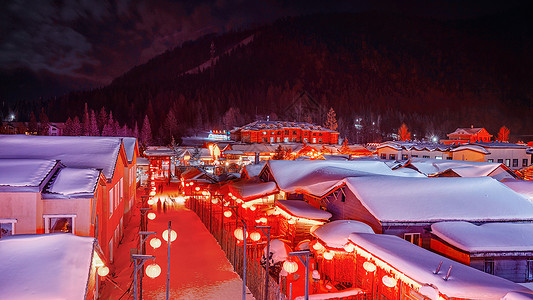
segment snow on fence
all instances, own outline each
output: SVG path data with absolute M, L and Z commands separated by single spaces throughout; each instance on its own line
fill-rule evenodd
M 236 239 L 233 234 L 236 224 L 232 222 L 224 222 L 222 214 L 223 212 L 221 204 L 213 204 L 210 198 L 199 196 L 192 196 L 186 202 L 186 206 L 197 214 L 206 227 L 218 242 L 230 262 L 234 267 L 235 271 L 243 278 L 243 248 L 242 243 L 238 244 Z M 264 298 L 265 288 L 265 281 L 266 271 L 259 261 L 263 247 L 257 244 L 250 244 L 247 248 L 247 264 L 246 268 L 247 272 L 246 280 L 247 286 L 257 300 L 288 300 L 284 293 L 288 291 L 280 290 L 280 286 L 270 275 L 268 285 L 268 299 Z

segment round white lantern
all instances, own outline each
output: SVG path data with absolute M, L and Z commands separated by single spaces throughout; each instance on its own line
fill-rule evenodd
M 200 187 L 197 186 L 195 189 L 195 191 L 200 191 Z
M 216 198 L 212 198 L 211 202 L 213 203 L 211 204 L 218 204 L 219 200 L 215 197 Z
M 251 211 L 255 211 L 256 209 L 257 208 L 253 205 L 249 207 Z
M 312 246 L 314 250 L 319 251 L 320 251 L 324 249 L 323 245 L 319 242 L 315 242 L 317 243 L 313 244 L 313 246 Z
M 262 223 L 267 223 L 267 221 L 268 221 L 266 217 L 262 217 L 258 220 Z
M 225 212 L 224 210 L 224 216 L 228 218 L 232 216 L 232 212 L 230 210 L 226 210 Z
M 283 270 L 284 270 L 289 274 L 295 273 L 298 269 L 298 265 L 296 262 L 287 260 L 283 264 Z
M 160 266 L 154 263 L 155 264 L 151 264 L 146 267 L 145 274 L 152 279 L 157 277 L 161 274 L 161 270 Z
M 240 228 L 236 228 L 234 232 L 234 236 L 239 240 L 241 241 L 243 240 L 244 232 L 243 228 L 239 227 Z M 246 238 L 248 238 L 248 231 L 246 234 Z
M 160 239 L 156 238 L 152 238 L 150 241 L 150 245 L 155 249 L 156 249 L 160 247 L 162 243 Z
M 152 199 L 150 199 L 146 202 L 150 205 L 154 205 L 155 203 L 156 202 Z
M 334 253 L 330 251 L 326 251 L 323 255 L 323 256 L 326 260 L 330 260 L 333 259 L 334 255 Z
M 372 272 L 376 271 L 376 265 L 370 262 L 367 261 L 363 263 L 363 268 L 368 272 L 372 273 Z
M 250 239 L 255 242 L 260 240 L 261 238 L 261 234 L 258 232 L 252 232 L 250 235 Z
M 297 221 L 293 218 L 291 218 L 288 220 L 288 224 L 294 225 L 296 222 Z
M 387 276 L 383 276 L 382 281 L 385 286 L 393 288 L 392 287 L 396 286 L 397 282 L 397 280 L 391 277 Z
M 173 242 L 177 237 L 177 233 L 173 230 L 171 230 L 170 237 L 170 241 Z M 169 229 L 165 230 L 162 234 L 163 239 L 166 241 L 168 241 L 168 230 Z
M 108 275 L 109 273 L 109 268 L 106 266 L 102 266 L 98 268 L 97 272 L 99 276 L 103 277 Z
M 147 218 L 151 220 L 154 220 L 156 218 L 156 214 L 152 212 L 151 212 L 147 214 Z
M 344 245 L 344 250 L 347 252 L 353 252 L 355 249 L 354 245 L 350 243 L 346 243 L 348 244 Z

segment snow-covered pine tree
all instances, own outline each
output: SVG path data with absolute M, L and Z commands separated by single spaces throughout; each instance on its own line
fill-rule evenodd
M 94 111 L 94 110 L 91 109 L 90 114 L 90 118 L 89 135 L 92 136 L 100 136 L 100 132 L 98 128 L 96 115 Z

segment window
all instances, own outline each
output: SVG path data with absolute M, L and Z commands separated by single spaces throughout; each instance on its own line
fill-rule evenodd
M 265 131 L 262 132 L 264 136 L 265 135 L 268 133 Z
M 279 136 L 276 138 L 276 142 L 279 143 L 281 142 L 281 138 Z
M 113 260 L 113 239 L 111 239 L 109 243 L 109 258 L 112 263 Z
M 528 160 L 527 159 L 523 159 L 522 162 L 522 166 L 525 167 L 527 166 L 528 162 Z
M 270 137 L 270 143 L 274 143 L 274 137 Z
M 442 156 L 435 156 L 435 159 L 440 160 L 442 160 Z
M 402 160 L 407 160 L 408 159 L 408 155 L 406 154 L 402 154 Z
M 511 166 L 515 167 L 518 167 L 518 159 L 513 159 L 512 163 L 513 165 Z
M 423 158 L 429 158 L 431 157 L 427 155 L 423 155 Z
M 113 212 L 114 208 L 114 190 L 112 187 L 109 191 L 109 200 L 108 198 L 109 204 L 109 216 L 111 216 Z
M 494 275 L 494 265 L 495 267 L 494 260 L 492 259 L 485 259 L 484 266 L 484 272 Z
M 389 159 L 391 160 L 395 160 L 395 156 L 396 158 L 395 154 L 389 154 Z
M 503 159 L 498 159 L 497 162 L 499 163 L 503 163 Z
M 405 240 L 416 245 L 420 246 L 420 233 L 405 233 L 404 236 L 404 240 Z
M 286 135 L 289 135 L 289 130 L 284 130 L 284 134 Z
M 309 141 L 307 140 L 309 139 L 305 138 L 303 139 L 304 143 L 307 143 Z
M 487 162 L 492 163 L 494 162 L 494 159 L 488 159 Z
M 384 153 L 382 153 L 380 157 L 382 159 L 386 159 L 386 154 Z
M 320 131 L 319 136 L 322 136 L 322 132 L 321 133 Z
M 510 167 L 511 160 L 509 159 L 505 159 L 505 165 L 509 167 Z
M 75 233 L 75 221 L 76 215 L 43 215 L 44 220 L 45 224 L 45 233 Z
M 287 143 L 289 142 L 289 138 L 288 137 L 284 137 L 284 142 Z
M 265 137 L 262 138 L 263 143 L 266 143 L 267 142 L 267 138 Z
M 297 131 L 295 130 L 293 130 L 293 135 L 297 135 Z
M 533 281 L 533 258 L 531 258 L 526 260 L 526 281 Z
M 296 137 L 292 137 L 292 142 L 297 142 L 297 138 Z
M 312 143 L 316 143 L 316 138 L 313 138 L 312 141 Z
M 417 158 L 419 156 L 417 155 L 411 155 L 411 157 L 413 157 Z
M 447 160 L 452 160 L 452 157 L 446 157 Z
M 15 219 L 0 219 L 0 238 L 4 237 L 5 236 L 13 235 L 15 233 L 14 230 L 14 224 L 18 221 Z
M 322 143 L 322 138 L 319 138 L 319 143 Z

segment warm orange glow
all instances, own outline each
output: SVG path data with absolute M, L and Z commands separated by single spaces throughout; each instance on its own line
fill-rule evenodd
M 244 232 L 243 228 L 239 227 L 234 230 L 234 235 L 237 239 L 241 241 L 243 240 Z M 248 231 L 246 234 L 246 238 L 248 238 Z
M 155 249 L 156 249 L 160 247 L 162 243 L 160 239 L 156 238 L 152 238 L 150 241 L 150 245 Z
M 177 237 L 177 233 L 173 230 L 171 230 L 170 237 L 170 241 L 173 242 Z M 169 229 L 165 230 L 162 234 L 163 239 L 166 241 L 168 241 L 168 230 Z
M 371 273 L 375 271 L 377 266 L 372 263 L 367 261 L 363 263 L 363 267 L 366 271 Z
M 283 264 L 283 268 L 286 272 L 290 274 L 295 273 L 298 269 L 298 265 L 296 262 L 287 260 Z
M 159 265 L 155 264 L 151 264 L 146 267 L 145 274 L 152 279 L 158 277 L 161 273 L 161 269 Z
M 228 218 L 232 216 L 232 212 L 228 210 L 227 210 L 225 211 L 224 212 L 224 216 Z
M 195 189 L 196 191 L 200 191 L 200 187 L 196 187 Z
M 150 199 L 146 202 L 150 205 L 154 205 L 155 203 L 156 202 L 152 199 Z
M 261 238 L 261 234 L 258 232 L 252 232 L 250 235 L 250 239 L 255 242 L 260 240 Z
M 98 268 L 97 272 L 99 276 L 103 277 L 108 275 L 109 273 L 109 268 L 106 266 L 102 266 Z
M 383 284 L 387 286 L 392 288 L 392 287 L 396 286 L 397 282 L 397 280 L 393 278 L 388 276 L 384 276 L 382 279 Z
M 147 218 L 151 220 L 154 220 L 156 218 L 156 214 L 152 212 L 151 212 L 147 214 Z
M 332 260 L 334 256 L 334 253 L 331 251 L 326 251 L 325 253 L 324 251 L 323 257 L 327 260 Z

